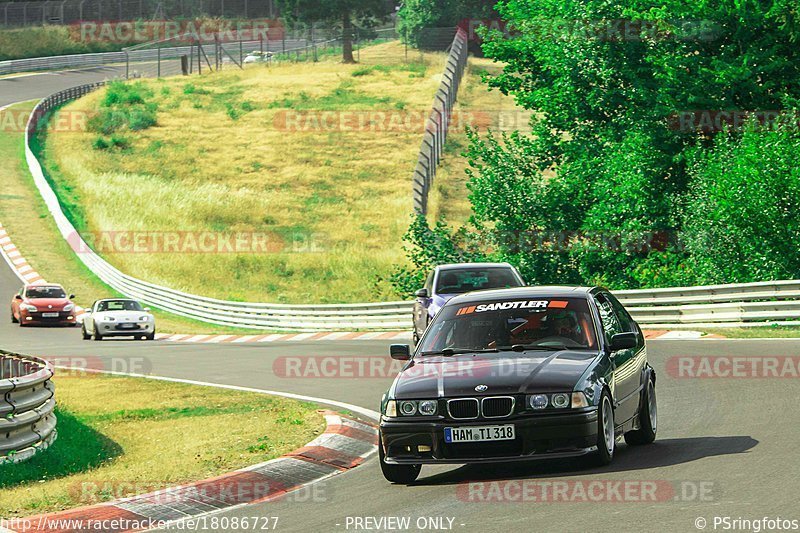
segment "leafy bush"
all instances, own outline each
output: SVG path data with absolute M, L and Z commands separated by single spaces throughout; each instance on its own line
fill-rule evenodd
M 132 131 L 140 131 L 154 126 L 157 122 L 157 104 L 147 101 L 153 97 L 153 91 L 141 82 L 127 83 L 116 81 L 109 85 L 100 103 L 98 112 L 88 122 L 89 129 L 106 135 L 125 129 Z
M 94 149 L 99 150 L 107 150 L 110 146 L 108 142 L 102 137 L 98 137 L 94 140 L 92 145 Z
M 800 169 L 796 166 L 800 153 L 800 134 L 795 124 L 779 124 L 773 130 L 749 126 L 740 138 L 731 134 L 719 134 L 712 149 L 699 150 L 692 155 L 690 192 L 684 215 L 685 244 L 695 263 L 696 276 L 700 283 L 727 283 L 800 278 L 800 255 L 797 248 L 800 241 Z

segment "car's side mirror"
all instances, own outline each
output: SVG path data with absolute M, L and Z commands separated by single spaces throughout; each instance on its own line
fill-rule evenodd
M 69 299 L 71 300 L 75 298 L 75 295 L 74 294 L 70 294 L 68 298 Z
M 19 300 L 19 301 L 23 300 L 23 298 L 20 294 L 16 294 L 14 298 L 16 299 L 14 300 Z
M 416 291 L 415 296 L 418 298 L 428 298 L 429 296 L 428 290 L 427 288 L 423 288 Z
M 634 332 L 626 332 L 620 333 L 614 335 L 611 340 L 611 351 L 615 351 L 634 348 L 638 344 L 637 334 Z
M 390 355 L 392 359 L 399 360 L 408 360 L 411 358 L 410 351 L 410 346 L 406 344 L 391 344 L 390 347 Z
M 143 311 L 148 312 L 152 311 L 150 310 L 152 309 L 148 307 L 144 307 L 143 310 Z

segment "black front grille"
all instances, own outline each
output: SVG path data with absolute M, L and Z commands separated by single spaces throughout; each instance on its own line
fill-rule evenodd
M 122 331 L 137 331 L 141 329 L 139 325 L 138 324 L 134 324 L 122 323 L 123 324 L 118 324 L 115 326 L 115 330 Z
M 448 408 L 451 418 L 456 419 L 468 419 L 477 418 L 479 413 L 479 404 L 477 399 L 473 398 L 466 398 L 464 399 L 460 399 L 450 400 L 448 403 Z
M 484 417 L 492 418 L 493 417 L 505 417 L 512 414 L 514 406 L 514 399 L 511 397 L 490 397 L 482 399 L 482 413 Z

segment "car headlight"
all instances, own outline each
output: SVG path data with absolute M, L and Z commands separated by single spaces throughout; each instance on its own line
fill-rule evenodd
M 37 307 L 29 304 L 23 304 L 19 307 L 24 310 L 30 312 L 36 312 L 38 311 Z
M 400 411 L 402 415 L 407 416 L 413 416 L 417 411 L 417 403 L 413 401 L 402 401 L 400 404 Z
M 432 416 L 436 414 L 437 408 L 437 402 L 434 400 L 425 400 L 419 402 L 418 406 L 419 414 L 427 416 Z
M 64 306 L 63 309 L 64 312 L 68 312 L 72 311 L 75 307 L 75 305 L 71 303 Z
M 535 410 L 541 410 L 549 407 L 553 409 L 580 408 L 588 407 L 589 403 L 586 395 L 582 392 L 574 392 L 570 393 L 536 394 L 527 396 L 527 403 L 529 407 Z
M 147 322 L 149 319 L 149 317 L 147 316 L 141 316 L 139 319 L 140 322 Z
M 116 319 L 112 316 L 105 316 L 103 320 L 106 321 L 110 322 L 114 322 L 115 320 Z
M 570 406 L 570 395 L 563 393 L 560 393 L 552 395 L 552 403 L 553 407 L 558 408 L 566 408 Z
M 385 416 L 390 417 L 397 417 L 397 402 L 394 400 L 390 400 L 386 403 Z
M 529 404 L 532 408 L 537 410 L 546 408 L 549 403 L 548 396 L 543 394 L 537 394 L 529 397 Z

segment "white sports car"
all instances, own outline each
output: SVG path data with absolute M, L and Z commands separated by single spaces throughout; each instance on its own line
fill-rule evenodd
M 140 338 L 144 340 L 154 340 L 156 331 L 155 319 L 148 308 L 143 308 L 139 302 L 131 299 L 105 299 L 96 301 L 91 309 L 87 309 L 83 318 L 82 329 L 82 336 L 84 340 L 92 339 L 99 341 L 106 337 L 115 337 L 120 336 Z

